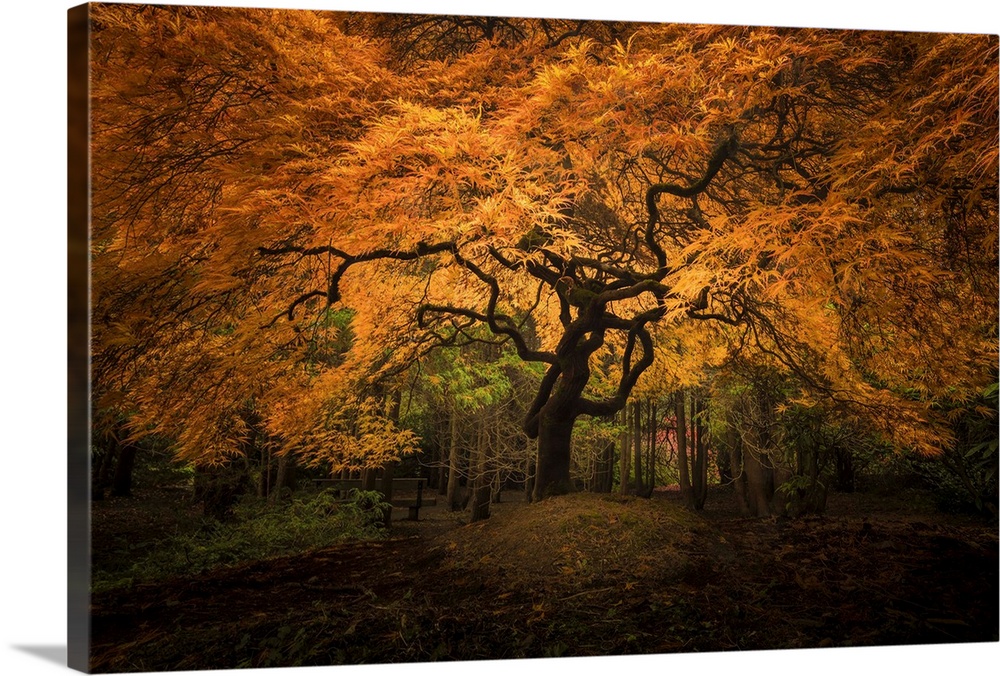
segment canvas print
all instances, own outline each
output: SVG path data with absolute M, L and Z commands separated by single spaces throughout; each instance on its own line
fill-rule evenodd
M 70 346 L 70 666 L 99 673 L 989 642 L 998 641 L 998 38 L 992 35 L 217 7 L 95 3 L 70 10 L 70 254 L 72 275 Z

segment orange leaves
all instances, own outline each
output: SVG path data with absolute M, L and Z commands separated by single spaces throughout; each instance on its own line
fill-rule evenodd
M 330 213 L 348 228 L 353 242 L 377 246 L 378 241 L 415 242 L 427 238 L 445 239 L 455 237 L 474 239 L 493 233 L 514 233 L 535 222 L 544 221 L 557 210 L 549 205 L 553 198 L 531 181 L 529 171 L 508 140 L 494 134 L 478 116 L 457 109 L 445 110 L 397 101 L 394 112 L 376 125 L 360 140 L 350 145 L 350 159 L 328 170 L 325 180 L 331 193 L 324 195 Z
M 648 286 L 608 304 L 606 352 L 622 351 L 621 318 L 656 310 L 658 354 L 643 387 L 693 384 L 726 362 L 727 350 L 755 350 L 782 369 L 796 356 L 836 393 L 887 410 L 895 393 L 907 388 L 928 401 L 972 386 L 996 352 L 996 40 L 992 38 L 685 26 L 641 26 L 620 41 L 572 38 L 547 47 L 537 32 L 522 41 L 473 41 L 434 61 L 413 54 L 439 54 L 437 43 L 402 45 L 390 19 L 368 18 L 347 36 L 325 14 L 100 6 L 94 65 L 94 296 L 96 381 L 102 400 L 136 412 L 136 423 L 172 433 L 188 454 L 226 454 L 240 445 L 239 406 L 258 401 L 271 432 L 299 450 L 349 465 L 388 457 L 414 440 L 363 409 L 350 430 L 338 407 L 365 379 L 400 373 L 430 338 L 413 324 L 418 306 L 427 304 L 482 313 L 497 282 L 496 305 L 519 320 L 532 309 L 532 334 L 545 349 L 557 345 L 587 298 L 562 306 L 555 279 L 621 290 L 643 278 Z M 661 193 L 647 241 L 649 185 L 694 186 L 718 147 L 727 151 L 705 186 Z M 325 322 L 332 299 L 352 310 L 351 341 Z M 932 415 L 909 403 L 899 415 L 912 443 Z M 434 254 L 342 264 L 378 250 L 414 251 L 438 244 Z M 690 321 L 693 304 L 707 286 L 702 313 L 740 322 Z M 450 36 L 444 25 L 430 23 L 426 39 Z
M 317 429 L 314 423 L 298 429 L 294 428 L 288 429 L 294 434 L 283 436 L 288 439 L 286 452 L 294 452 L 305 459 L 309 465 L 330 467 L 334 472 L 344 469 L 359 469 L 384 466 L 418 450 L 418 437 L 410 430 L 400 428 L 380 411 L 374 401 L 366 401 L 349 418 L 336 416 L 325 428 Z

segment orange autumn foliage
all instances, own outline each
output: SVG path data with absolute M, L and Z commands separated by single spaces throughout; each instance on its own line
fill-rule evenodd
M 739 351 L 801 380 L 804 398 L 838 401 L 906 447 L 931 454 L 951 440 L 935 404 L 963 401 L 996 377 L 997 347 L 997 43 L 995 37 L 787 29 L 558 23 L 526 20 L 437 32 L 416 17 L 96 5 L 93 49 L 93 259 L 94 387 L 100 409 L 129 417 L 135 434 L 161 433 L 175 440 L 182 458 L 205 459 L 237 453 L 242 403 L 253 399 L 272 438 L 287 451 L 338 460 L 367 447 L 375 464 L 415 442 L 385 431 L 389 444 L 361 444 L 344 411 L 365 411 L 366 386 L 394 378 L 434 345 L 480 323 L 546 370 L 527 428 L 544 441 L 547 424 L 618 411 L 631 391 L 694 382 Z M 329 318 L 344 307 L 352 312 L 350 344 L 331 354 L 346 329 Z M 589 381 L 597 364 L 607 373 L 599 387 Z

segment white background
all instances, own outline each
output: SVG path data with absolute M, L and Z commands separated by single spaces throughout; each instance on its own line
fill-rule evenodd
M 0 339 L 2 399 L 0 406 L 0 447 L 4 459 L 0 485 L 0 575 L 2 626 L 0 641 L 0 674 L 22 675 L 59 673 L 65 669 L 66 623 L 66 291 L 66 106 L 66 11 L 72 4 L 46 0 L 5 1 L 1 21 L 4 79 L 2 86 L 3 145 L 0 157 L 4 217 L 0 221 Z M 994 0 L 895 3 L 854 0 L 798 1 L 687 2 L 627 0 L 466 0 L 321 0 L 294 2 L 247 0 L 196 4 L 489 14 L 716 23 L 998 33 L 998 14 Z M 989 674 L 1000 662 L 1000 643 L 959 646 L 798 651 L 771 653 L 648 656 L 628 658 L 464 664 L 314 668 L 304 672 L 288 669 L 242 670 L 237 673 L 312 674 L 466 674 L 471 668 L 486 676 L 514 670 L 535 673 L 581 669 L 588 674 L 624 669 L 634 672 L 713 673 L 717 671 L 853 675 L 891 671 L 903 674 L 946 674 L 960 669 Z M 998 603 L 996 598 L 983 597 L 982 603 Z

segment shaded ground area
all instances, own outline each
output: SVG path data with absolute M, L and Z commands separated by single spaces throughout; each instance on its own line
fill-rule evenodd
M 859 496 L 835 496 L 827 515 L 795 520 L 741 519 L 729 510 L 729 495 L 711 495 L 704 514 L 689 514 L 668 491 L 648 501 L 579 494 L 532 505 L 508 501 L 496 506 L 491 520 L 467 526 L 440 507 L 425 510 L 421 523 L 396 522 L 388 540 L 342 544 L 305 554 L 226 568 L 200 575 L 98 594 L 93 598 L 94 671 L 182 669 L 637 653 L 981 641 L 998 640 L 998 556 L 996 525 L 914 508 L 910 502 Z

